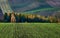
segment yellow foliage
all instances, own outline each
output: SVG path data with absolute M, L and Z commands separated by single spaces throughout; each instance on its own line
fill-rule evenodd
M 35 18 L 35 15 L 31 15 L 33 14 L 29 15 L 26 17 L 33 19 Z

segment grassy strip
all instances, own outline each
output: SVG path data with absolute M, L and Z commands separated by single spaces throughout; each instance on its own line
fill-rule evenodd
M 0 38 L 60 38 L 60 24 L 54 23 L 0 23 Z

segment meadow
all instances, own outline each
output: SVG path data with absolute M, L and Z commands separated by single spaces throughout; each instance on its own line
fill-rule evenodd
M 60 23 L 0 23 L 0 38 L 60 38 Z

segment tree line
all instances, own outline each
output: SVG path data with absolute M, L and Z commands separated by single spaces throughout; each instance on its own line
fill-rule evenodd
M 56 23 L 60 22 L 60 19 L 55 18 L 57 17 L 49 16 L 44 16 L 33 14 L 26 14 L 14 13 L 5 13 L 4 16 L 4 20 L 1 22 L 5 22 L 10 23 L 8 22 L 15 23 L 26 23 L 24 22 L 31 23 Z

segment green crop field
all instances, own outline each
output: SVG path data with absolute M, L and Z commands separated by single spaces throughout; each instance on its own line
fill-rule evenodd
M 60 24 L 58 23 L 0 23 L 0 38 L 60 38 Z

